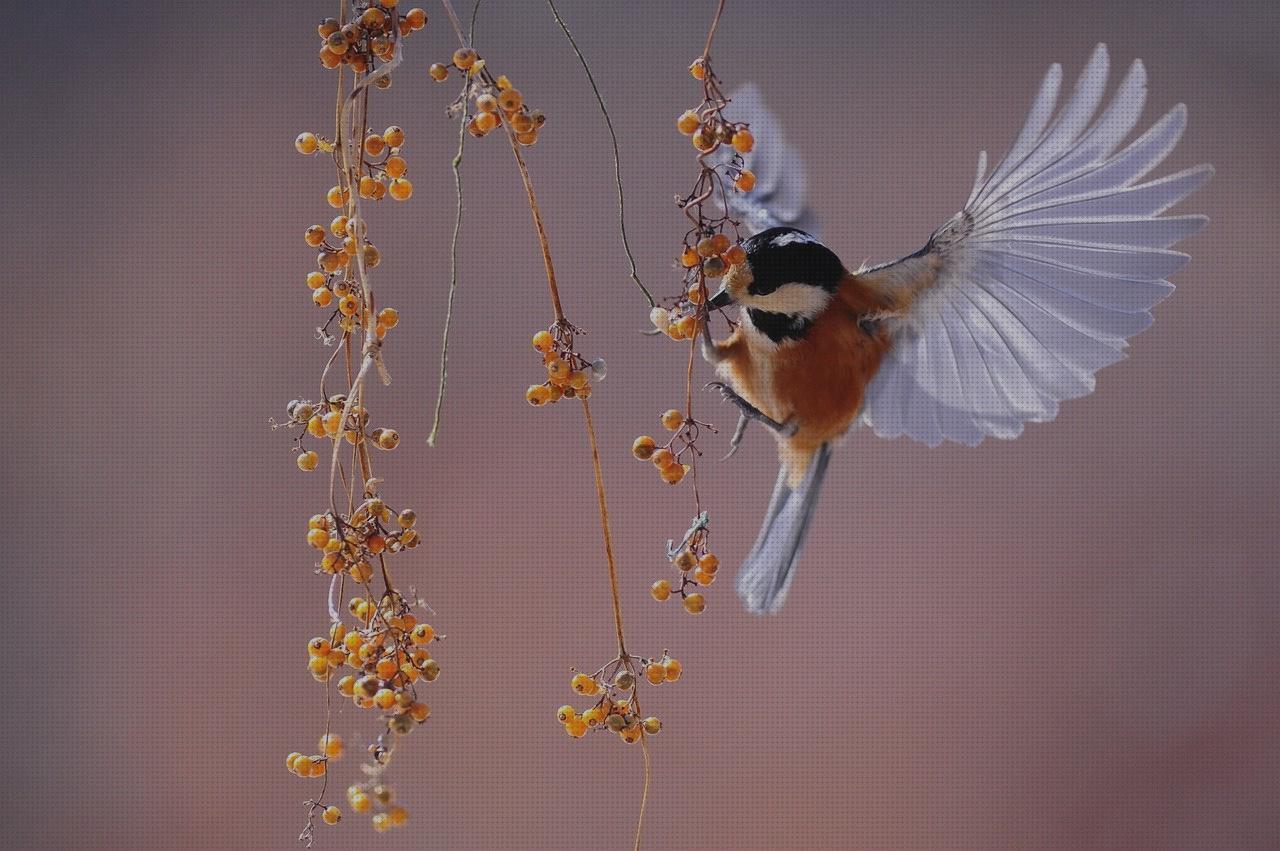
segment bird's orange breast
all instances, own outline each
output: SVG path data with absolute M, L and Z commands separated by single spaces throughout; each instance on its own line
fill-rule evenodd
M 786 453 L 806 457 L 812 450 L 846 432 L 861 410 L 866 386 L 873 378 L 891 344 L 884 329 L 864 330 L 858 322 L 884 308 L 881 298 L 849 276 L 827 308 L 819 315 L 803 338 L 775 345 L 752 330 L 737 329 L 732 337 L 720 345 L 723 360 L 720 369 L 747 401 L 778 422 L 794 421 L 798 430 L 786 441 Z

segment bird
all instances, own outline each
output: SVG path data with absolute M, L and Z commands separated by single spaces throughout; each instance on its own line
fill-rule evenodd
M 1125 358 L 1128 339 L 1152 324 L 1151 309 L 1174 290 L 1167 279 L 1190 260 L 1171 246 L 1207 225 L 1207 216 L 1166 213 L 1213 176 L 1212 165 L 1199 165 L 1156 179 L 1147 177 L 1173 150 L 1187 125 L 1187 109 L 1180 103 L 1131 141 L 1146 101 L 1146 70 L 1136 59 L 1107 101 L 1109 54 L 1100 43 L 1059 108 L 1063 68 L 1054 63 L 1045 75 L 1019 135 L 992 171 L 982 151 L 970 197 L 916 252 L 894 261 L 851 269 L 810 231 L 795 226 L 811 218 L 795 191 L 786 191 L 787 167 L 779 167 L 767 194 L 785 201 L 772 211 L 767 198 L 729 206 L 764 227 L 744 241 L 745 259 L 729 268 L 708 307 L 740 309 L 727 338 L 714 340 L 705 322 L 700 330 L 702 353 L 720 380 L 708 384 L 741 412 L 729 454 L 736 450 L 749 423 L 763 424 L 776 438 L 780 470 L 757 540 L 740 567 L 736 587 L 748 612 L 777 613 L 787 596 L 837 440 L 860 426 L 883 438 L 906 436 L 934 448 L 945 441 L 974 446 L 986 438 L 1015 439 L 1027 423 L 1053 421 L 1062 402 L 1092 393 L 1097 370 Z

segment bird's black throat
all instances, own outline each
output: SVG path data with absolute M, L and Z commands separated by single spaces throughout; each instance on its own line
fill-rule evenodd
M 747 312 L 754 327 L 776 344 L 788 340 L 796 340 L 804 337 L 812 325 L 812 320 L 804 316 L 766 311 L 754 308 L 748 308 Z

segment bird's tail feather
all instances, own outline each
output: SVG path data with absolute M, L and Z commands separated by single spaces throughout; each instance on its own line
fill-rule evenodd
M 737 589 L 747 609 L 756 614 L 775 614 L 785 600 L 831 455 L 830 444 L 822 444 L 814 454 L 800 484 L 793 488 L 788 482 L 788 470 L 784 467 L 780 472 L 758 539 L 744 562 L 737 579 Z

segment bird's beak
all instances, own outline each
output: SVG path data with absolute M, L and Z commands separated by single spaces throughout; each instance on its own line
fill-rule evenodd
M 710 309 L 721 309 L 735 303 L 726 286 L 722 287 L 708 302 Z

